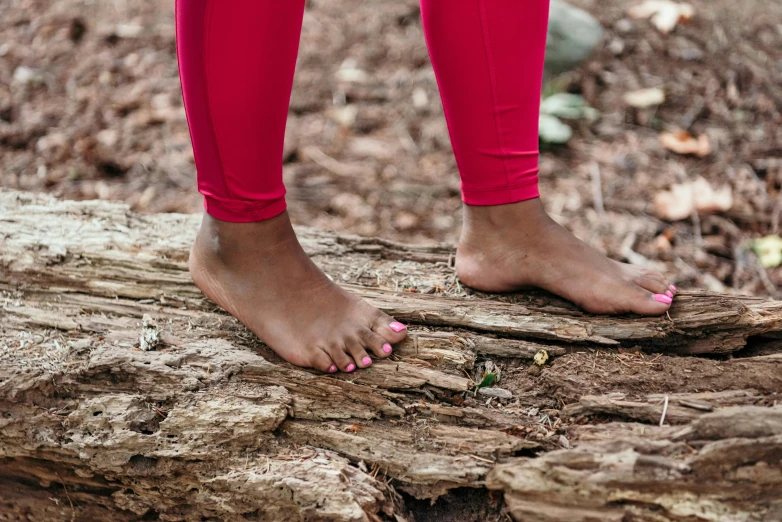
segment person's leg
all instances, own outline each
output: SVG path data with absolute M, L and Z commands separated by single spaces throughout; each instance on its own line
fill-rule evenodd
M 609 260 L 559 226 L 546 214 L 538 197 L 538 120 L 549 6 L 548 0 L 421 0 L 421 12 L 428 48 L 439 86 L 454 151 L 461 177 L 464 206 L 464 223 L 456 259 L 456 268 L 460 278 L 467 286 L 486 291 L 509 291 L 529 286 L 541 287 L 574 302 L 586 310 L 597 313 L 633 312 L 645 315 L 659 315 L 668 310 L 674 290 L 659 273 Z
M 308 258 L 296 239 L 285 208 L 282 168 L 283 142 L 305 0 L 176 0 L 177 48 L 183 94 L 198 172 L 198 188 L 205 198 L 206 213 L 190 257 L 190 270 L 195 283 L 212 300 L 241 321 L 282 357 L 297 365 L 314 367 L 327 372 L 348 371 L 372 364 L 368 353 L 387 358 L 392 344 L 405 338 L 405 326 L 336 285 Z

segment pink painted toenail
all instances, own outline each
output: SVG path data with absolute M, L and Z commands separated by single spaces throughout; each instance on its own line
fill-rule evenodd
M 362 365 L 367 366 L 371 364 L 372 364 L 372 359 L 369 357 L 367 356 L 362 359 Z
M 677 289 L 674 285 L 670 285 L 669 287 L 671 291 L 676 292 L 677 290 Z
M 671 304 L 672 302 L 672 298 L 662 294 L 654 294 L 654 300 L 666 304 Z
M 400 332 L 406 329 L 406 327 L 404 324 L 394 321 L 389 324 L 390 329 L 391 329 L 395 332 Z
M 346 372 L 350 372 L 354 371 L 356 367 L 354 363 L 353 365 L 352 363 L 346 367 Z
M 667 296 L 672 298 L 673 297 L 673 293 L 669 290 L 665 292 L 665 296 L 666 294 Z
M 392 346 L 389 344 L 387 343 L 383 345 L 383 351 L 386 353 L 390 353 L 392 350 Z
M 331 365 L 328 370 L 329 373 L 333 373 L 337 371 L 337 367 L 335 365 Z

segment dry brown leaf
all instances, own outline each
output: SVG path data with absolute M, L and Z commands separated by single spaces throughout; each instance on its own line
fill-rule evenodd
M 663 147 L 675 153 L 685 155 L 692 154 L 702 158 L 708 156 L 711 151 L 709 140 L 704 134 L 697 138 L 693 137 L 688 131 L 680 131 L 678 132 L 671 132 L 660 134 L 660 142 Z
M 655 211 L 660 218 L 672 221 L 689 218 L 695 209 L 700 213 L 711 213 L 729 210 L 733 204 L 733 197 L 731 188 L 727 186 L 715 190 L 703 177 L 698 177 L 695 181 L 673 185 L 670 190 L 658 193 L 654 201 Z
M 664 33 L 669 33 L 675 28 L 678 23 L 687 23 L 692 19 L 695 13 L 692 5 L 687 3 L 679 3 L 668 0 L 649 0 L 628 10 L 628 15 L 633 18 L 640 19 L 650 18 L 654 26 L 660 31 Z
M 655 247 L 658 252 L 669 252 L 673 249 L 669 239 L 662 233 L 655 238 L 654 243 Z
M 662 88 L 651 88 L 647 89 L 642 89 L 625 93 L 623 97 L 624 101 L 629 105 L 636 108 L 647 108 L 661 105 L 665 100 L 665 94 Z

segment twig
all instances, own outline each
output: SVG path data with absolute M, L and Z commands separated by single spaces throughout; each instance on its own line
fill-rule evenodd
M 470 454 L 469 456 L 478 460 L 489 463 L 494 464 L 496 463 L 496 461 L 488 460 L 490 459 L 483 458 L 473 454 Z
M 372 171 L 362 166 L 346 164 L 336 160 L 327 155 L 315 146 L 305 146 L 302 150 L 307 157 L 315 163 L 329 171 L 340 176 L 351 176 L 366 175 Z
M 690 109 L 681 119 L 680 121 L 682 129 L 689 130 L 705 106 L 704 101 L 702 97 L 698 96 L 695 100 Z
M 774 206 L 771 213 L 771 224 L 770 233 L 778 233 L 779 231 L 780 218 L 780 214 L 782 214 L 782 202 L 777 202 Z
M 597 162 L 592 162 L 590 171 L 592 180 L 593 202 L 596 210 L 602 219 L 605 215 L 605 211 L 602 192 L 601 173 L 600 168 Z
M 659 424 L 661 428 L 664 424 L 664 422 L 666 415 L 668 407 L 669 399 L 668 395 L 665 395 L 663 409 L 662 415 Z
M 69 502 L 72 513 L 71 520 L 71 522 L 75 522 L 76 518 L 76 514 L 74 506 L 66 487 L 64 481 L 60 475 L 59 472 L 55 471 L 63 486 L 66 497 Z
M 403 120 L 401 115 L 399 115 L 399 124 L 395 126 L 395 130 L 404 149 L 412 156 L 418 156 L 420 152 L 418 147 L 410 134 L 408 129 Z
M 620 246 L 620 253 L 627 261 L 629 263 L 633 265 L 647 267 L 654 266 L 655 262 L 636 252 L 631 248 L 636 241 L 637 235 L 631 232 L 625 237 Z

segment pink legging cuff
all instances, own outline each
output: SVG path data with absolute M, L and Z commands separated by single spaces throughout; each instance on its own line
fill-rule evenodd
M 515 185 L 492 188 L 483 188 L 473 189 L 462 185 L 462 200 L 466 205 L 481 206 L 489 206 L 510 204 L 540 197 L 538 185 L 537 170 L 535 173 L 531 173 L 521 182 Z
M 241 201 L 226 199 L 205 195 L 204 198 L 204 208 L 207 213 L 218 220 L 232 222 L 242 223 L 262 221 L 275 217 L 285 211 L 287 207 L 285 199 L 281 198 L 270 201 L 261 202 Z

